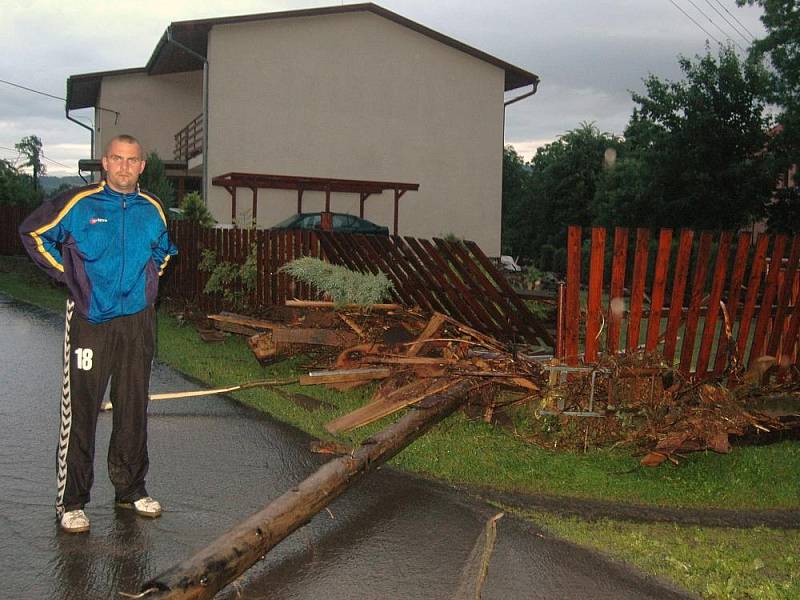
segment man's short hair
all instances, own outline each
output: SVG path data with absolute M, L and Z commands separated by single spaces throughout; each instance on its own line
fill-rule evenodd
M 103 155 L 107 157 L 110 146 L 116 141 L 120 141 L 129 144 L 135 144 L 139 146 L 140 152 L 140 158 L 144 159 L 144 151 L 142 146 L 138 139 L 131 135 L 127 134 L 120 134 L 113 137 L 105 146 Z

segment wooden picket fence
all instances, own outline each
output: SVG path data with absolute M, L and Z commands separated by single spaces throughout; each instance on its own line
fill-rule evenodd
M 19 226 L 31 210 L 29 207 L 15 206 L 2 206 L 0 212 L 0 255 L 11 256 L 19 255 L 25 253 L 18 232 Z
M 774 356 L 783 364 L 800 364 L 797 342 L 800 329 L 800 236 L 735 234 L 663 229 L 655 235 L 648 229 L 615 229 L 612 236 L 603 228 L 569 227 L 567 277 L 554 342 L 548 330 L 537 320 L 477 245 L 471 242 L 294 231 L 201 228 L 184 220 L 169 223 L 170 234 L 180 249 L 161 284 L 163 293 L 212 312 L 228 308 L 220 295 L 203 293 L 209 274 L 198 269 L 204 250 L 212 250 L 219 262 L 243 263 L 253 247 L 256 253 L 256 286 L 248 299 L 251 307 L 282 305 L 289 299 L 321 299 L 317 291 L 280 271 L 281 266 L 300 256 L 314 256 L 361 271 L 384 271 L 395 286 L 394 300 L 405 305 L 443 312 L 469 326 L 508 341 L 555 347 L 555 354 L 569 364 L 595 364 L 603 353 L 632 352 L 639 349 L 660 354 L 686 374 L 706 375 L 723 373 L 732 350 L 745 367 L 762 355 Z M 25 254 L 16 231 L 29 209 L 4 205 L 0 210 L 0 256 Z M 730 318 L 732 336 L 729 340 L 725 333 L 722 305 Z
M 320 257 L 319 241 L 312 232 L 205 228 L 188 221 L 173 221 L 169 223 L 170 237 L 179 249 L 179 254 L 172 260 L 160 285 L 162 295 L 177 299 L 207 311 L 216 311 L 233 308 L 225 304 L 222 295 L 203 293 L 210 274 L 200 270 L 203 253 L 210 250 L 218 263 L 243 264 L 251 252 L 256 252 L 256 285 L 247 299 L 249 306 L 256 307 L 284 304 L 287 299 L 318 299 L 318 294 L 308 286 L 296 282 L 279 268 L 297 257 L 308 256 Z
M 394 301 L 407 306 L 419 306 L 426 310 L 442 312 L 469 326 L 505 341 L 552 347 L 552 336 L 532 315 L 525 304 L 475 243 L 382 236 L 306 231 L 227 229 L 202 228 L 185 221 L 170 222 L 170 235 L 181 252 L 170 265 L 161 287 L 164 295 L 180 299 L 208 311 L 218 311 L 225 307 L 220 295 L 202 293 L 210 275 L 198 268 L 204 251 L 211 250 L 219 261 L 242 265 L 250 253 L 255 253 L 257 278 L 255 288 L 247 299 L 252 307 L 282 305 L 289 299 L 320 300 L 318 291 L 281 271 L 282 266 L 301 256 L 316 257 L 363 272 L 384 272 L 394 284 Z
M 650 251 L 650 229 L 636 229 L 635 236 L 626 228 L 615 228 L 612 241 L 604 228 L 591 228 L 587 236 L 588 252 L 588 278 L 583 274 L 582 259 L 585 231 L 573 225 L 568 232 L 568 263 L 564 304 L 559 316 L 561 335 L 556 353 L 569 364 L 596 363 L 600 353 L 632 352 L 639 349 L 660 353 L 668 363 L 676 365 L 681 372 L 701 377 L 723 373 L 732 351 L 742 365 L 749 366 L 762 355 L 775 356 L 782 365 L 796 364 L 800 309 L 797 268 L 800 260 L 800 236 L 760 234 L 755 241 L 750 233 L 674 231 L 662 228 L 658 234 L 655 256 Z M 728 313 L 732 337 L 725 334 L 724 311 Z M 586 295 L 580 293 L 586 283 Z
M 320 231 L 319 239 L 326 260 L 355 270 L 386 273 L 394 285 L 396 301 L 408 306 L 418 306 L 429 311 L 442 312 L 474 328 L 506 341 L 552 347 L 555 341 L 546 329 L 533 315 L 503 274 L 498 271 L 476 243 L 469 241 L 451 241 L 435 238 L 431 241 L 412 237 L 335 234 Z

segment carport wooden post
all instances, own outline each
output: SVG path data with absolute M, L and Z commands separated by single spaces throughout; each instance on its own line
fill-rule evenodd
M 232 223 L 235 223 L 236 219 L 236 189 L 235 185 L 230 187 L 226 187 L 227 191 L 231 194 L 231 215 Z
M 359 217 L 363 219 L 364 217 L 364 207 L 366 199 L 372 194 L 369 192 L 360 192 L 360 202 Z
M 399 200 L 407 190 L 403 189 L 395 188 L 394 191 L 394 224 L 393 233 L 396 237 L 398 234 L 399 207 Z
M 257 210 L 258 188 L 255 186 L 251 186 L 252 194 L 252 222 L 253 224 L 257 223 Z
M 470 394 L 489 382 L 468 377 L 445 391 L 428 397 L 393 425 L 368 438 L 351 454 L 330 461 L 296 486 L 186 560 L 168 569 L 142 586 L 141 598 L 182 600 L 211 598 L 221 589 L 242 574 L 282 540 L 302 526 L 367 473 L 396 455 L 434 425 L 450 415 L 464 403 Z

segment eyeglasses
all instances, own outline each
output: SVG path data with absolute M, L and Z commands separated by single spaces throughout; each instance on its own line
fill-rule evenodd
M 142 159 L 138 157 L 130 157 L 126 158 L 118 155 L 111 155 L 106 158 L 110 163 L 117 166 L 123 164 L 134 167 L 139 165 L 142 161 Z

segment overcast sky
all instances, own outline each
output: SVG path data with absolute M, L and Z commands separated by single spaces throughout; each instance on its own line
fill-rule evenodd
M 733 0 L 457 0 L 381 0 L 381 6 L 538 75 L 542 80 L 536 95 L 509 106 L 506 112 L 506 142 L 528 159 L 538 147 L 584 122 L 594 122 L 601 130 L 621 134 L 632 112 L 631 90 L 642 91 L 642 79 L 651 73 L 666 79 L 680 79 L 676 56 L 703 53 L 708 39 L 714 51 L 728 38 L 745 48 L 752 35 L 763 36 L 759 7 L 738 8 Z M 67 77 L 74 74 L 144 66 L 168 24 L 174 21 L 336 5 L 339 1 L 291 0 L 139 0 L 135 2 L 0 0 L 0 79 L 64 98 Z M 13 145 L 24 136 L 34 134 L 42 139 L 48 172 L 52 175 L 77 175 L 77 159 L 89 157 L 89 132 L 64 118 L 64 102 L 0 83 L 0 157 L 14 162 L 18 157 Z M 93 110 L 80 110 L 71 114 L 91 125 Z

